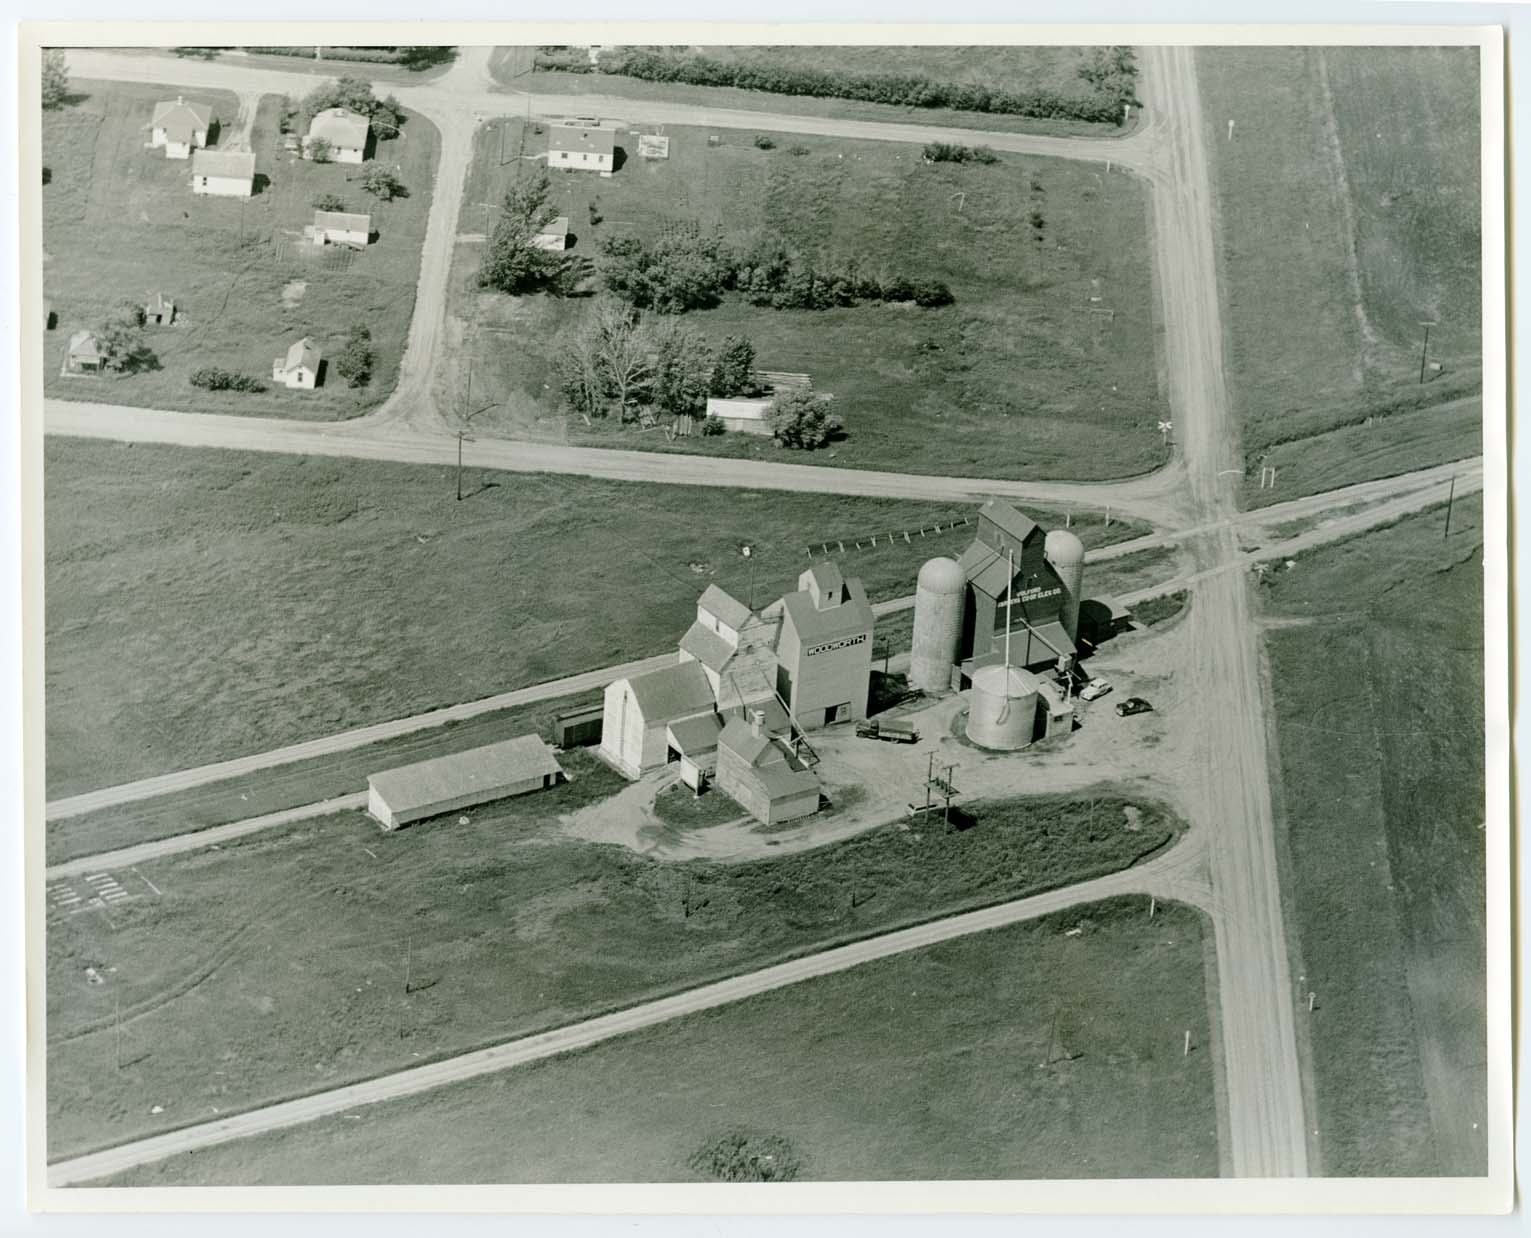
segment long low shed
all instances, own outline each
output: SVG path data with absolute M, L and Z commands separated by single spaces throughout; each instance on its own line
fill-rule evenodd
M 513 739 L 393 769 L 368 777 L 368 811 L 388 831 L 439 814 L 550 787 L 567 778 L 552 750 L 538 735 L 524 735 Z

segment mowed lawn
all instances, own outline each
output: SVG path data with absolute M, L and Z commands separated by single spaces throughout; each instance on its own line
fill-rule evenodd
M 852 538 L 841 561 L 878 598 L 909 594 L 920 563 L 933 554 L 957 554 L 972 540 L 972 527 L 891 543 L 887 534 L 973 514 L 960 506 L 595 481 L 572 477 L 467 473 L 467 500 L 457 503 L 452 468 L 51 439 L 45 443 L 48 795 L 59 796 L 252 752 L 663 652 L 684 634 L 700 592 L 713 581 L 749 601 L 752 562 L 757 606 L 795 585 L 811 543 Z M 1142 528 L 1075 515 L 1074 527 L 1089 545 L 1132 536 Z M 1038 521 L 1062 523 L 1062 514 L 1035 509 Z M 757 548 L 752 561 L 738 552 L 746 541 Z
M 1482 439 L 1458 400 L 1481 389 L 1480 254 L 1476 48 L 1206 48 L 1197 55 L 1220 220 L 1220 243 L 1230 387 L 1251 475 L 1266 461 L 1283 470 L 1283 497 L 1323 490 L 1332 480 L 1333 455 L 1343 450 L 1362 457 L 1344 479 L 1365 481 L 1478 453 Z M 1428 357 L 1444 366 L 1418 381 L 1424 321 L 1433 321 Z M 1324 436 L 1352 426 L 1356 431 L 1342 442 Z M 1437 416 L 1417 410 L 1448 406 Z
M 852 100 L 780 94 L 734 88 L 653 82 L 623 75 L 538 71 L 531 75 L 534 48 L 500 47 L 491 55 L 490 74 L 505 87 L 542 94 L 615 95 L 721 108 L 1039 134 L 1117 136 L 1121 131 L 1117 125 L 1061 119 L 870 103 Z M 708 46 L 695 49 L 712 58 L 803 68 L 924 77 L 938 83 L 985 85 L 1008 90 L 1048 90 L 1069 98 L 1094 99 L 1097 91 L 1077 73 L 1092 49 L 1080 47 L 999 45 L 963 46 Z
M 331 420 L 352 416 L 383 400 L 394 386 L 411 318 L 439 143 L 431 122 L 410 113 L 398 139 L 377 143 L 372 157 L 397 167 L 410 196 L 382 204 L 359 188 L 356 166 L 305 162 L 282 148 L 279 97 L 260 96 L 247 146 L 257 154 L 257 193 L 249 199 L 197 196 L 190 189 L 191 164 L 145 147 L 154 102 L 177 96 L 173 87 L 79 82 L 84 101 L 43 115 L 43 161 L 50 171 L 43 198 L 46 295 L 53 301 L 58 326 L 45 337 L 44 391 L 51 397 L 202 411 Z M 93 327 L 123 302 L 141 303 L 156 290 L 177 302 L 176 325 L 146 331 L 161 368 L 131 375 L 64 376 L 60 372 L 71 333 Z M 353 389 L 327 366 L 317 391 L 292 391 L 270 384 L 272 360 L 305 335 L 333 357 L 355 323 L 369 328 L 378 363 L 369 384 Z M 364 253 L 338 247 L 316 248 L 301 236 L 319 194 L 336 194 L 350 211 L 370 213 L 376 240 Z M 209 365 L 253 376 L 269 384 L 265 393 L 208 392 L 189 385 L 190 374 Z M 240 100 L 224 91 L 187 95 L 211 103 L 223 127 L 215 149 L 234 149 Z
M 1301 1021 L 1317 1105 L 1314 1171 L 1328 1175 L 1480 1175 L 1486 1171 L 1483 603 L 1481 500 L 1475 496 L 1455 503 L 1449 540 L 1443 542 L 1444 508 L 1433 509 L 1387 528 L 1301 557 L 1294 571 L 1270 574 L 1261 590 L 1266 611 L 1290 624 L 1266 632 L 1279 749 L 1284 893 L 1294 972 L 1316 996 L 1316 1012 Z
M 940 309 L 877 303 L 819 312 L 760 309 L 730 295 L 719 308 L 689 313 L 683 319 L 712 341 L 739 334 L 752 340 L 760 369 L 808 373 L 816 389 L 832 394 L 848 434 L 830 450 L 791 457 L 843 466 L 985 476 L 1103 479 L 1148 472 L 1167 458 L 1157 423 L 1166 408 L 1158 385 L 1145 197 L 1135 177 L 1093 165 L 1005 154 L 994 166 L 928 164 L 918 146 L 769 134 L 774 149 L 757 149 L 752 133 L 671 127 L 668 160 L 641 160 L 631 130 L 617 138 L 628 157 L 612 179 L 555 171 L 552 197 L 577 237 L 571 254 L 593 261 L 604 235 L 655 236 L 675 221 L 692 220 L 726 238 L 774 237 L 824 265 L 855 260 L 866 271 L 948 282 L 956 304 Z M 558 363 L 567 334 L 589 309 L 586 300 L 481 293 L 474 283 L 483 245 L 460 244 L 453 272 L 452 329 L 473 363 L 474 404 L 496 403 L 475 425 L 510 433 L 642 448 L 786 458 L 770 441 L 742 434 L 669 440 L 662 429 L 640 432 L 568 415 L 559 396 Z M 536 173 L 548 138 L 509 118 L 483 128 L 468 182 L 460 234 L 483 234 L 512 178 Z M 461 371 L 447 381 L 457 397 L 467 390 Z M 1044 220 L 1040 246 L 1029 218 L 1035 211 Z
M 258 834 L 232 846 L 187 853 L 115 874 L 129 894 L 106 909 L 49 915 L 48 934 L 49 1148 L 62 1155 L 341 1084 L 583 1018 L 891 928 L 1076 882 L 1129 866 L 1168 845 L 1183 825 L 1162 806 L 1138 800 L 1135 821 L 1109 786 L 1092 795 L 968 803 L 968 827 L 890 825 L 817 849 L 737 864 L 659 861 L 619 846 L 593 844 L 564 835 L 557 818 L 628 784 L 587 752 L 564 757 L 571 783 L 388 833 L 357 811 Z M 122 1069 L 115 1048 L 120 1017 Z
M 1120 899 L 910 952 L 667 1024 L 574 1054 L 273 1134 L 147 1165 L 112 1180 L 113 1185 L 706 1181 L 693 1160 L 729 1134 L 779 1140 L 802 1180 L 1217 1176 L 1217 1118 L 1202 958 L 1211 943 L 1198 912 L 1164 903 L 1150 922 L 1142 899 Z M 1192 1031 L 1193 1053 L 1182 1055 L 1183 1031 Z

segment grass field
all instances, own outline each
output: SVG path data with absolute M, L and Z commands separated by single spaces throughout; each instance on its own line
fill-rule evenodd
M 399 139 L 378 143 L 374 158 L 396 166 L 410 196 L 381 204 L 348 180 L 355 166 L 306 162 L 282 150 L 277 96 L 260 97 L 247 146 L 257 154 L 258 192 L 250 199 L 198 197 L 190 192 L 190 164 L 143 147 L 153 103 L 176 93 L 169 87 L 80 82 L 83 102 L 43 116 L 43 161 L 51 171 L 43 196 L 46 290 L 59 319 L 45 341 L 44 390 L 49 396 L 189 410 L 330 419 L 352 416 L 382 400 L 393 388 L 410 321 L 437 156 L 438 134 L 427 119 L 410 114 Z M 217 366 L 269 381 L 272 359 L 307 334 L 328 354 L 337 351 L 348 329 L 358 322 L 369 327 L 378 363 L 368 386 L 352 389 L 331 370 L 318 390 L 303 392 L 275 386 L 260 394 L 213 393 L 189 386 L 189 374 L 202 367 Z M 177 303 L 176 325 L 146 331 L 161 368 L 128 376 L 60 376 L 69 334 L 95 325 L 122 301 L 140 302 L 160 290 Z M 324 192 L 340 196 L 349 210 L 371 213 L 376 240 L 364 253 L 333 247 L 317 251 L 301 234 L 314 217 L 313 199 Z M 223 127 L 218 146 L 233 149 L 241 101 L 230 93 L 206 92 Z
M 387 834 L 358 811 L 255 835 L 232 847 L 182 854 L 120 875 L 135 895 L 104 910 L 52 916 L 48 927 L 49 1139 L 55 1153 L 101 1144 L 367 1076 L 578 1018 L 906 923 L 1052 888 L 1128 866 L 1170 842 L 1180 823 L 1162 808 L 1145 802 L 1135 828 L 1109 788 L 1090 798 L 1043 797 L 967 805 L 975 824 L 960 831 L 891 825 L 821 848 L 743 864 L 657 862 L 622 848 L 569 840 L 554 818 L 627 784 L 586 753 L 567 757 L 570 784 L 539 794 Z M 116 1066 L 116 1017 L 121 1010 L 122 1068 Z
M 1305 555 L 1295 571 L 1268 574 L 1261 591 L 1267 613 L 1303 623 L 1266 633 L 1280 759 L 1284 888 L 1294 973 L 1316 994 L 1316 1013 L 1303 1023 L 1316 1102 L 1315 1171 L 1330 1175 L 1474 1175 L 1486 1172 L 1483 642 L 1481 501 L 1475 496 L 1455 504 L 1449 541 L 1443 543 L 1444 509 L 1429 510 L 1385 529 Z
M 45 443 L 48 795 L 58 796 L 252 752 L 662 652 L 689 624 L 697 596 L 711 580 L 747 599 L 751 568 L 737 550 L 746 541 L 755 545 L 755 594 L 759 604 L 791 585 L 806 564 L 807 543 L 906 529 L 967 511 L 929 504 L 607 482 L 539 475 L 470 476 L 471 499 L 456 503 L 451 468 L 50 439 Z M 839 559 L 878 598 L 906 594 L 923 559 L 966 547 L 971 528 L 850 552 Z M 1073 522 L 1087 545 L 1134 536 L 1141 527 L 1087 517 Z M 621 581 L 620 604 L 612 604 L 611 581 Z M 1062 515 L 1035 509 L 1044 525 Z
M 1069 135 L 1115 136 L 1123 132 L 1118 126 L 1070 120 L 869 103 L 841 99 L 791 96 L 742 89 L 653 82 L 627 76 L 540 71 L 532 75 L 532 47 L 500 47 L 491 55 L 490 72 L 504 87 L 543 94 L 614 95 L 722 108 L 998 131 Z M 799 67 L 844 67 L 856 72 L 918 74 L 944 83 L 981 84 L 1013 89 L 1043 88 L 1073 97 L 1092 98 L 1093 88 L 1077 75 L 1087 49 L 1068 47 L 939 47 L 799 46 L 773 48 L 712 46 L 705 49 L 708 56 L 773 60 Z
M 1437 418 L 1414 410 L 1449 403 L 1479 390 L 1481 371 L 1476 48 L 1218 48 L 1200 50 L 1198 60 L 1221 223 L 1221 265 L 1231 392 L 1241 423 L 1247 466 L 1297 464 L 1287 496 L 1322 489 L 1321 466 L 1336 449 L 1359 452 L 1344 479 L 1363 481 L 1478 453 L 1482 437 L 1461 404 Z M 1423 321 L 1433 321 L 1429 356 L 1445 368 L 1418 382 Z M 1370 418 L 1371 425 L 1341 441 L 1302 442 Z
M 1141 900 L 1122 898 L 872 963 L 532 1066 L 145 1167 L 115 1180 L 114 1185 L 420 1182 L 461 1183 L 698 1180 L 694 1155 L 729 1131 L 782 1140 L 806 1180 L 1216 1176 L 1217 1124 L 1202 972 L 1204 925 L 1193 910 L 1163 903 L 1150 925 Z M 1181 1056 L 1185 1028 L 1197 1047 Z
M 733 299 L 684 319 L 712 340 L 741 333 L 753 340 L 760 369 L 809 373 L 817 390 L 833 393 L 848 436 L 830 451 L 801 455 L 809 463 L 991 476 L 1102 479 L 1147 472 L 1167 459 L 1157 422 L 1164 414 L 1155 358 L 1155 308 L 1146 249 L 1146 200 L 1135 178 L 1064 161 L 1006 155 L 994 166 L 926 164 L 916 146 L 776 134 L 774 150 L 757 149 L 749 132 L 725 131 L 711 147 L 707 130 L 669 127 L 670 159 L 642 161 L 631 134 L 618 140 L 631 156 L 610 181 L 566 172 L 553 176 L 554 200 L 576 234 L 573 254 L 593 258 L 603 234 L 655 235 L 670 220 L 691 219 L 730 238 L 756 232 L 779 238 L 816 260 L 856 258 L 864 269 L 946 281 L 957 303 L 941 310 L 878 303 L 825 311 L 779 311 Z M 644 448 L 782 457 L 772 442 L 742 434 L 668 441 L 663 432 L 585 425 L 562 408 L 556 371 L 561 339 L 589 308 L 583 300 L 484 294 L 473 285 L 483 246 L 465 242 L 454 262 L 451 330 L 472 362 L 474 402 L 498 402 L 476 425 L 521 435 Z M 485 233 L 506 186 L 523 169 L 523 124 L 510 118 L 483 128 L 465 193 L 461 234 Z M 1031 211 L 1044 218 L 1044 247 L 1032 244 Z M 444 378 L 456 400 L 468 380 L 460 373 Z M 530 132 L 524 150 L 540 154 L 547 138 Z

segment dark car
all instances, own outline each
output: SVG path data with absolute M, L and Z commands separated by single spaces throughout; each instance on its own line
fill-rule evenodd
M 1132 697 L 1118 703 L 1115 710 L 1119 716 L 1125 717 L 1153 711 L 1153 706 L 1145 699 L 1138 697 Z

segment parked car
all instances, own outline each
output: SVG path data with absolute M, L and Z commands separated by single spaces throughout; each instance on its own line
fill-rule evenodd
M 911 744 L 918 741 L 920 735 L 909 722 L 898 720 L 872 720 L 859 723 L 856 728 L 856 736 L 891 742 Z
M 1119 716 L 1125 717 L 1153 711 L 1153 706 L 1146 699 L 1139 697 L 1132 697 L 1117 704 L 1116 711 Z
M 1111 685 L 1105 679 L 1091 679 L 1078 693 L 1079 698 L 1086 701 L 1091 701 L 1095 700 L 1111 691 Z

